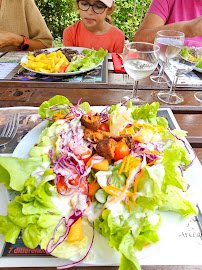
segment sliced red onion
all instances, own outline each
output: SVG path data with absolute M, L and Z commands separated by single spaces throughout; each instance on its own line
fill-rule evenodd
M 94 225 L 92 222 L 93 231 L 93 235 L 92 239 L 91 244 L 85 256 L 80 260 L 76 262 L 61 266 L 58 266 L 57 268 L 58 270 L 63 269 L 67 269 L 73 267 L 78 264 L 85 260 L 86 258 L 89 254 L 91 250 L 94 240 L 94 236 L 95 232 L 94 233 L 95 229 L 94 231 Z
M 107 180 L 107 181 L 108 186 L 112 185 L 110 184 L 110 180 L 112 175 L 110 175 Z
M 73 215 L 69 218 L 68 222 L 66 222 L 66 218 L 64 217 L 62 218 L 56 227 L 54 231 L 53 236 L 50 240 L 48 244 L 46 249 L 46 253 L 49 254 L 60 244 L 63 242 L 68 235 L 72 225 L 82 216 L 82 212 L 81 211 L 76 209 Z M 64 235 L 60 236 L 57 242 L 55 243 L 54 244 L 55 237 L 55 233 L 56 235 L 57 229 L 62 225 L 63 221 L 65 223 L 66 231 Z
M 181 176 L 183 177 L 183 171 L 181 165 L 178 165 L 178 169 L 179 168 L 181 172 Z
M 122 103 L 121 106 L 125 106 L 128 107 L 128 105 L 126 105 L 131 99 L 129 97 L 129 99 Z

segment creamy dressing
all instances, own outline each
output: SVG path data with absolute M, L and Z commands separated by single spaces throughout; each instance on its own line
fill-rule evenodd
M 118 216 L 123 215 L 124 211 L 124 207 L 122 203 L 118 202 L 116 203 L 112 202 L 110 203 L 109 203 L 107 208 L 112 211 L 111 212 L 111 213 L 113 217 L 117 217 Z
M 156 214 L 154 214 L 148 217 L 148 222 L 149 220 L 150 224 L 154 226 L 158 224 L 160 217 Z
M 47 169 L 49 169 L 50 165 L 50 162 L 42 162 L 44 163 L 40 163 L 42 164 L 36 168 L 32 173 L 31 176 L 36 178 L 35 186 L 38 186 L 38 184 L 45 180 L 46 179 L 48 179 L 45 177 L 48 177 L 49 180 L 54 179 L 53 175 L 50 175 L 43 177 L 42 176 Z
M 63 216 L 67 218 L 69 218 L 71 210 L 72 210 L 71 202 L 70 201 L 72 197 L 71 195 L 69 196 L 61 196 L 57 197 L 55 196 L 51 196 L 51 199 L 52 201 L 60 211 L 62 215 Z
M 95 176 L 97 179 L 97 181 L 101 187 L 104 186 L 108 186 L 108 185 L 107 181 L 110 175 L 112 175 L 112 172 L 110 171 L 98 171 L 95 175 Z

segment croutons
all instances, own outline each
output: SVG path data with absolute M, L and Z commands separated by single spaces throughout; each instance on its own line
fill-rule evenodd
M 98 130 L 98 129 L 100 125 L 100 120 L 99 115 L 97 112 L 96 114 L 91 116 L 89 115 L 83 115 L 81 118 L 81 124 L 85 127 L 89 129 L 94 131 Z
M 102 140 L 97 143 L 96 150 L 97 154 L 106 158 L 107 159 L 113 159 L 114 157 L 115 147 L 117 143 L 114 139 L 110 138 L 105 138 L 107 139 Z
M 93 143 L 97 143 L 102 140 L 109 137 L 110 135 L 110 133 L 109 132 L 101 131 L 102 130 L 93 131 L 90 129 L 85 128 L 84 131 L 84 138 L 85 140 L 90 142 Z
M 134 139 L 132 135 L 130 134 L 125 134 L 121 135 L 117 137 L 112 137 L 117 141 L 121 141 L 125 143 L 126 143 L 130 150 L 132 150 L 134 147 Z

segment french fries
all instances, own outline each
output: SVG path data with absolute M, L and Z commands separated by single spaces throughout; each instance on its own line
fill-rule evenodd
M 36 57 L 30 52 L 28 52 L 28 57 L 27 55 L 28 62 L 26 63 L 21 63 L 21 65 L 35 71 L 50 73 L 57 73 L 62 65 L 69 65 L 69 62 L 63 53 L 59 50 L 57 52 L 53 52 L 47 55 L 43 53 L 36 56 Z

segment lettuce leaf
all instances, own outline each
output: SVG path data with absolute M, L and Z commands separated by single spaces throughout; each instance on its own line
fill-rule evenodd
M 132 107 L 132 116 L 134 120 L 142 119 L 146 121 L 148 123 L 152 125 L 160 125 L 166 128 L 168 127 L 168 123 L 166 119 L 163 117 L 157 117 L 157 112 L 159 107 L 159 103 L 158 102 L 154 102 L 151 104 L 145 104 L 140 107 L 140 108 L 137 106 Z
M 66 72 L 73 72 L 81 70 L 82 71 L 88 70 L 95 67 L 96 66 L 103 60 L 106 55 L 108 51 L 103 49 L 104 48 L 101 48 L 97 51 L 93 49 L 85 49 L 81 52 L 85 55 L 83 59 L 81 56 L 76 56 L 70 63 L 66 70 Z
M 12 189 L 18 191 L 22 191 L 23 188 L 26 181 L 30 178 L 31 174 L 40 164 L 42 160 L 41 157 L 25 158 L 26 159 L 21 158 L 7 157 L 0 156 L 0 183 L 3 183 L 7 189 Z

